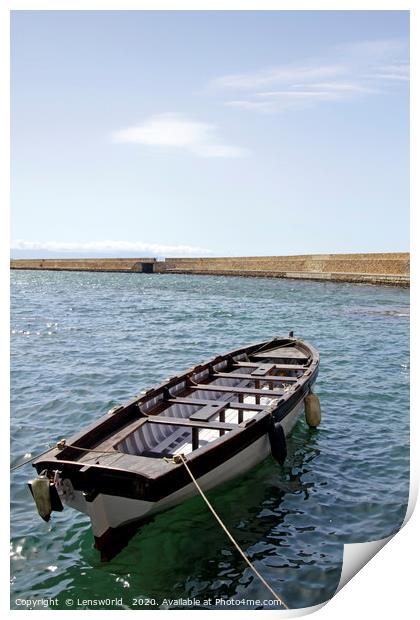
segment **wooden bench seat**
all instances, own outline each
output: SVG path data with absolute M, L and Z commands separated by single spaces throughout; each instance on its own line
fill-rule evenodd
M 184 426 L 194 428 L 208 428 L 216 430 L 224 430 L 228 431 L 237 428 L 237 425 L 232 423 L 226 423 L 218 421 L 213 421 L 211 420 L 207 422 L 203 421 L 197 421 L 186 418 L 180 418 L 160 416 L 151 416 L 147 419 L 147 423 L 158 424 L 163 424 L 177 426 Z
M 263 377 L 270 373 L 274 370 L 274 366 L 270 367 L 266 366 L 261 366 L 251 370 L 251 375 L 257 377 Z
M 189 386 L 191 390 L 201 390 L 222 392 L 229 393 L 236 393 L 242 395 L 253 395 L 269 397 L 273 397 L 280 398 L 284 392 L 280 390 L 276 391 L 272 390 L 268 390 L 249 388 L 240 388 L 236 387 L 224 386 L 212 384 L 199 384 L 195 385 Z
M 239 367 L 248 368 L 267 368 L 271 370 L 275 369 L 284 370 L 302 370 L 304 371 L 308 369 L 308 367 L 303 365 L 285 364 L 264 364 L 260 362 L 256 361 L 254 362 L 236 362 L 231 365 L 235 368 L 241 368 Z
M 225 431 L 230 431 L 239 428 L 237 424 L 228 423 L 217 421 L 196 421 L 189 419 L 160 416 L 153 416 L 153 418 L 148 418 L 148 423 L 162 424 L 166 424 L 191 428 L 191 437 L 192 449 L 193 451 L 199 448 L 199 430 L 204 428 L 207 429 L 218 430 L 220 435 L 224 434 Z M 155 449 L 157 452 L 160 448 L 160 444 Z
M 220 404 L 208 404 L 189 416 L 189 419 L 195 421 L 200 421 L 209 422 L 213 416 L 220 415 L 220 421 L 224 423 L 224 412 L 227 407 L 227 403 L 225 402 Z
M 282 382 L 286 383 L 288 382 L 292 383 L 297 381 L 297 377 L 283 377 L 275 375 L 271 375 L 255 376 L 254 374 L 228 373 L 223 372 L 212 375 L 215 378 L 226 378 L 233 379 L 242 378 L 247 380 L 258 381 L 258 382 L 262 380 L 273 382 Z
M 211 404 L 210 405 L 220 402 L 216 400 L 201 399 L 184 397 L 178 397 L 165 401 L 171 404 L 203 405 Z M 245 411 L 260 411 L 264 410 L 266 406 L 249 403 L 242 403 L 234 401 L 224 401 L 223 404 L 227 408 Z

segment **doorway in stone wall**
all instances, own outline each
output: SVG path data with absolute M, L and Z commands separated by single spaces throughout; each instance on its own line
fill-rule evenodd
M 141 272 L 144 273 L 153 273 L 153 263 L 141 263 Z

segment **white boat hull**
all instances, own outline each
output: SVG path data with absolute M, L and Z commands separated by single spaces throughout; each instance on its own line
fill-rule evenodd
M 89 515 L 95 539 L 103 536 L 108 530 L 117 528 L 130 523 L 137 522 L 177 505 L 198 494 L 193 482 L 156 502 L 151 502 L 104 494 L 98 494 L 94 501 L 88 502 L 81 491 L 74 491 L 71 498 L 67 498 L 66 505 Z M 271 452 L 269 437 L 265 434 L 242 451 L 201 477 L 197 481 L 203 490 L 209 490 L 246 472 L 265 459 Z M 285 436 L 290 434 L 299 416 L 303 410 L 303 398 L 286 416 L 281 422 Z

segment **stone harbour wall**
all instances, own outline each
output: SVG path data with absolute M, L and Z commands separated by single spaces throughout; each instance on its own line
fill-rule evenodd
M 153 258 L 112 258 L 102 259 L 96 258 L 82 259 L 77 258 L 73 259 L 11 259 L 11 269 L 51 270 L 72 271 L 131 271 L 143 271 L 142 264 L 153 264 L 157 261 Z
M 352 282 L 409 286 L 410 278 L 409 272 L 410 260 L 409 253 L 361 253 L 357 254 L 333 254 L 286 256 L 194 258 L 167 258 L 161 261 L 151 258 L 67 259 L 11 259 L 11 269 L 61 270 L 80 271 L 104 271 L 212 275 L 271 277 Z

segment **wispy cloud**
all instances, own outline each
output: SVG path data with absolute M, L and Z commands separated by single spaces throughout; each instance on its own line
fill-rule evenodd
M 218 137 L 217 127 L 211 124 L 191 120 L 177 114 L 162 114 L 150 117 L 140 124 L 116 131 L 112 135 L 113 140 L 117 142 L 138 144 L 151 147 L 172 148 L 183 149 L 201 157 L 222 158 L 234 158 L 247 156 L 248 150 L 226 143 Z
M 133 253 L 141 256 L 142 253 L 151 254 L 155 256 L 204 256 L 213 254 L 210 250 L 206 248 L 184 245 L 167 245 L 141 242 L 119 241 L 112 240 L 81 242 L 72 242 L 50 241 L 45 242 L 22 240 L 11 241 L 11 250 L 22 251 L 38 251 L 69 253 L 81 253 L 85 252 L 89 254 L 96 252 L 103 254 Z
M 375 40 L 357 42 L 337 47 L 331 50 L 327 57 L 307 60 L 303 62 L 262 69 L 256 72 L 232 74 L 219 77 L 207 84 L 209 89 L 218 92 L 235 93 L 236 98 L 228 97 L 223 103 L 228 106 L 264 112 L 273 112 L 289 108 L 298 108 L 325 102 L 337 102 L 357 97 L 388 92 L 390 88 L 394 88 L 409 80 L 408 43 L 404 40 Z
M 364 77 L 369 79 L 376 80 L 389 80 L 404 81 L 408 82 L 410 78 L 410 74 L 409 67 L 408 63 L 402 63 L 396 64 L 384 65 L 376 69 L 376 71 L 370 74 L 366 74 Z
M 217 78 L 210 83 L 210 86 L 217 88 L 253 89 L 258 87 L 297 81 L 307 82 L 313 80 L 317 80 L 321 78 L 328 78 L 338 75 L 342 72 L 343 67 L 339 65 L 309 66 L 305 64 L 300 66 L 296 65 L 283 66 L 275 68 L 261 70 L 256 72 L 239 74 L 233 74 Z

